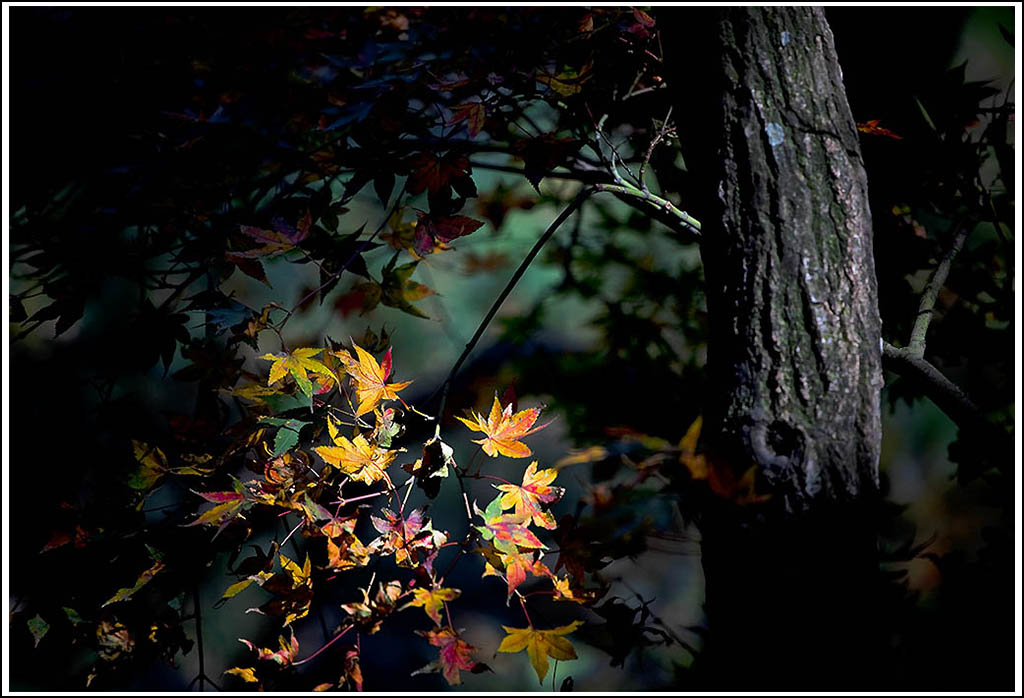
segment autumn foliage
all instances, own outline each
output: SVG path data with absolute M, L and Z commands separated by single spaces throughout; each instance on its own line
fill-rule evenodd
M 427 686 L 457 686 L 501 655 L 514 655 L 531 682 L 572 689 L 570 674 L 584 642 L 618 666 L 653 645 L 684 656 L 686 668 L 699 653 L 702 627 L 687 641 L 656 616 L 640 592 L 622 599 L 602 570 L 643 553 L 649 537 L 692 523 L 702 506 L 755 507 L 770 500 L 755 466 L 723 464 L 701 439 L 708 316 L 698 261 L 701 223 L 682 208 L 695 173 L 678 157 L 681 143 L 706 140 L 677 126 L 689 76 L 668 74 L 660 13 L 631 8 L 315 7 L 251 16 L 252 27 L 228 15 L 176 12 L 131 17 L 149 32 L 127 29 L 87 50 L 163 36 L 149 62 L 113 61 L 134 76 L 115 85 L 154 84 L 148 101 L 126 114 L 70 98 L 85 125 L 47 124 L 32 147 L 58 137 L 85 149 L 104 120 L 126 142 L 67 158 L 103 169 L 103 177 L 64 173 L 51 152 L 11 217 L 11 335 L 27 356 L 54 356 L 15 378 L 36 407 L 19 422 L 47 435 L 57 427 L 61 446 L 25 437 L 19 447 L 18 521 L 33 561 L 18 572 L 31 582 L 37 564 L 48 586 L 20 591 L 11 625 L 31 648 L 75 647 L 74 688 L 123 687 L 152 662 L 196 662 L 195 683 L 231 690 L 381 690 L 399 673 Z M 936 155 L 923 191 L 885 193 L 880 239 L 900 248 L 886 258 L 900 290 L 938 257 L 959 208 L 934 203 L 951 190 L 972 190 L 960 177 L 984 148 L 940 151 L 929 143 L 959 144 L 989 88 L 962 80 L 954 86 L 970 92 L 947 111 L 919 102 L 929 133 L 887 116 L 857 124 L 870 149 L 918 148 Z M 469 360 L 488 327 L 519 348 L 547 322 L 543 301 L 515 316 L 498 316 L 503 302 L 534 259 L 561 275 L 549 295 L 569 296 L 591 310 L 597 349 L 519 352 L 502 376 L 473 374 Z M 459 302 L 432 280 L 444 274 L 510 279 L 471 337 L 460 337 L 442 380 L 409 372 L 421 342 L 413 331 L 393 337 L 386 324 L 396 317 L 426 324 Z M 943 296 L 951 309 L 937 326 L 965 356 L 1007 330 L 1012 278 L 995 240 L 973 248 L 962 273 L 978 287 Z M 260 630 L 230 632 L 234 660 L 222 677 L 203 664 L 203 613 L 214 607 Z M 386 672 L 367 670 L 366 639 L 395 629 L 430 662 L 389 653 Z M 527 210 L 544 220 L 521 253 L 476 250 L 471 243 L 502 238 Z M 536 442 L 558 429 L 580 447 L 549 458 Z M 964 474 L 990 470 L 977 444 L 961 441 Z M 905 334 L 914 309 L 883 307 L 886 330 Z M 1007 384 L 994 368 L 990 413 L 1004 419 Z M 986 212 L 1007 216 L 1007 199 L 984 192 Z M 487 604 L 491 645 L 472 638 Z M 510 386 L 526 374 L 523 407 Z M 327 328 L 309 321 L 320 308 L 331 316 Z M 1012 150 L 1004 140 L 991 146 L 1004 161 Z M 991 117 L 1005 127 L 1010 111 L 1003 105 Z M 154 396 L 153 385 L 176 400 L 172 407 Z M 41 503 L 39 473 L 53 490 Z M 75 454 L 47 464 L 58 448 Z M 897 382 L 894 400 L 913 392 Z M 217 598 L 200 595 L 214 579 Z M 81 573 L 80 588 L 62 581 Z

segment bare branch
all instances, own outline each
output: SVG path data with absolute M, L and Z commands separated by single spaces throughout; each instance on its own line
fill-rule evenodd
M 919 309 L 906 350 L 916 357 L 923 357 L 925 348 L 927 330 L 931 321 L 937 296 L 948 276 L 952 261 L 961 249 L 969 232 L 973 229 L 975 220 L 971 215 L 960 218 L 954 226 L 954 237 L 951 246 L 939 263 L 924 290 L 921 296 Z
M 576 211 L 593 192 L 593 188 L 585 189 L 560 213 L 534 245 L 497 298 L 475 332 L 443 383 L 438 389 L 441 393 L 441 400 L 437 414 L 438 424 L 443 417 L 449 387 L 455 376 L 476 345 L 492 319 L 514 287 L 544 245 L 564 222 Z

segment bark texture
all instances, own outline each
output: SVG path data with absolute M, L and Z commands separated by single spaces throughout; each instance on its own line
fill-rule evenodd
M 691 25 L 688 35 L 704 34 L 697 44 L 708 76 L 692 95 L 719 108 L 710 122 L 689 124 L 683 131 L 716 134 L 706 155 L 692 158 L 697 176 L 711 180 L 716 210 L 702 212 L 702 246 L 710 317 L 709 366 L 712 389 L 707 399 L 705 438 L 714 463 L 737 476 L 755 466 L 757 492 L 770 497 L 757 505 L 710 501 L 701 524 L 710 634 L 702 667 L 709 689 L 848 689 L 866 686 L 871 669 L 878 570 L 873 506 L 877 496 L 880 441 L 881 338 L 866 180 L 856 127 L 846 97 L 832 36 L 820 7 L 741 8 L 716 10 L 699 30 Z
M 848 106 L 830 31 L 820 8 L 740 8 L 724 13 L 720 23 L 722 95 L 718 230 L 708 229 L 703 247 L 712 322 L 711 363 L 718 402 L 712 407 L 720 435 L 719 448 L 728 461 L 751 459 L 771 491 L 792 512 L 807 510 L 816 502 L 854 501 L 876 490 L 880 439 L 881 339 L 866 181 L 855 123 Z

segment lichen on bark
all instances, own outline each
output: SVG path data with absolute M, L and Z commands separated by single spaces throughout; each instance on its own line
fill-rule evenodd
M 709 407 L 710 425 L 717 435 L 712 445 L 738 471 L 754 464 L 769 491 L 787 511 L 803 511 L 819 502 L 853 501 L 876 490 L 880 430 L 879 394 L 882 383 L 880 336 L 866 181 L 856 127 L 847 102 L 830 31 L 820 8 L 733 8 L 723 12 L 719 26 L 722 49 L 721 140 L 719 144 L 718 211 L 707 217 L 716 224 L 706 228 L 702 244 L 712 325 L 708 354 L 717 398 Z

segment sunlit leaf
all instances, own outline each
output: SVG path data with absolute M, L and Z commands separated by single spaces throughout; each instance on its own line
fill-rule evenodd
M 373 411 L 382 400 L 399 400 L 397 393 L 409 386 L 411 381 L 396 383 L 386 383 L 392 372 L 392 351 L 389 347 L 380 365 L 373 356 L 357 344 L 353 344 L 358 361 L 346 349 L 332 353 L 341 360 L 346 372 L 355 382 L 358 404 L 356 417 Z
M 101 607 L 105 607 L 113 603 L 125 600 L 129 598 L 151 581 L 156 574 L 163 570 L 165 566 L 162 561 L 156 560 L 152 566 L 141 574 L 136 581 L 133 587 L 119 589 L 114 596 L 103 603 Z
M 575 631 L 583 621 L 575 621 L 567 625 L 547 630 L 537 630 L 531 626 L 526 628 L 503 627 L 508 634 L 502 641 L 497 652 L 514 653 L 526 650 L 541 684 L 548 671 L 548 657 L 560 660 L 572 660 L 577 658 L 573 645 L 563 636 Z
M 335 445 L 315 447 L 315 452 L 326 462 L 356 480 L 368 485 L 383 479 L 390 482 L 385 471 L 392 464 L 399 451 L 383 449 L 368 441 L 361 433 L 350 440 L 339 433 L 337 422 L 330 415 L 327 420 L 329 435 Z
M 496 395 L 489 415 L 486 421 L 480 414 L 472 413 L 473 420 L 460 417 L 455 417 L 472 430 L 483 432 L 487 438 L 472 441 L 483 445 L 483 452 L 493 457 L 503 455 L 514 458 L 529 457 L 533 452 L 519 440 L 547 426 L 547 424 L 532 428 L 540 414 L 542 408 L 530 408 L 513 414 L 511 402 L 503 408 Z
M 265 354 L 259 357 L 272 362 L 267 385 L 272 385 L 290 373 L 303 393 L 308 397 L 312 395 L 313 386 L 308 377 L 308 372 L 319 373 L 333 378 L 333 373 L 320 361 L 312 358 L 324 350 L 321 348 L 298 348 L 288 354 Z
M 428 631 L 416 631 L 434 646 L 439 648 L 439 659 L 432 663 L 416 671 L 412 675 L 435 672 L 440 672 L 450 685 L 459 685 L 461 681 L 460 671 L 472 671 L 477 664 L 471 657 L 471 652 L 476 649 L 462 640 L 454 629 L 449 626 Z
M 888 137 L 897 140 L 902 140 L 902 136 L 900 136 L 886 128 L 879 126 L 880 120 L 870 120 L 865 123 L 857 123 L 857 129 L 862 132 L 872 135 L 879 135 Z
M 415 607 L 422 607 L 426 613 L 437 626 L 441 626 L 441 612 L 446 601 L 452 601 L 458 598 L 461 592 L 457 589 L 449 588 L 436 588 L 432 589 L 416 588 L 413 592 L 413 599 L 402 608 Z
M 240 667 L 234 667 L 224 671 L 224 674 L 237 676 L 247 683 L 258 683 L 259 681 L 255 674 L 255 669 L 251 667 L 242 668 Z
M 532 520 L 536 524 L 552 530 L 556 528 L 556 524 L 551 514 L 541 508 L 541 504 L 550 504 L 558 501 L 564 495 L 564 488 L 549 486 L 557 476 L 557 470 L 549 469 L 537 471 L 537 461 L 533 461 L 527 468 L 523 476 L 522 485 L 504 484 L 495 487 L 506 493 L 499 499 L 503 509 L 514 508 L 514 515 L 524 521 Z

